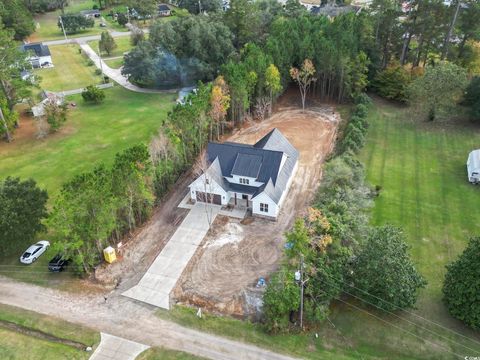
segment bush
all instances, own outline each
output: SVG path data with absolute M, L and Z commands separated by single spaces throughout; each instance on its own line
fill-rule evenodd
M 416 269 L 408 253 L 408 249 L 403 232 L 398 228 L 391 226 L 383 226 L 372 230 L 364 248 L 352 264 L 351 280 L 354 284 L 355 288 L 346 291 L 354 293 L 368 304 L 372 304 L 377 307 L 387 311 L 395 311 L 414 307 L 418 296 L 418 290 L 426 286 L 426 281 Z M 381 268 L 381 276 L 378 275 Z
M 85 102 L 89 102 L 91 103 L 98 104 L 104 101 L 105 97 L 105 94 L 103 90 L 98 88 L 94 85 L 90 85 L 86 87 L 82 93 L 82 98 L 83 98 Z
M 117 21 L 119 25 L 124 26 L 128 23 L 128 18 L 126 14 L 124 13 L 119 13 L 117 17 Z
M 99 68 L 95 69 L 95 75 L 101 75 L 102 73 L 101 69 L 97 69 Z
M 377 74 L 372 83 L 372 87 L 379 95 L 388 99 L 401 101 L 406 103 L 407 97 L 407 88 L 411 81 L 411 77 L 407 71 L 402 67 L 398 65 L 392 65 Z
M 357 117 L 365 118 L 368 114 L 368 108 L 366 105 L 362 104 L 357 104 L 354 111 L 354 115 L 359 116 Z
M 93 10 L 98 10 L 99 8 L 100 7 L 96 4 L 95 3 L 92 7 Z
M 470 113 L 474 120 L 480 120 L 480 76 L 473 77 L 468 86 L 464 98 L 464 104 L 470 107 Z
M 94 61 L 90 59 L 87 61 L 87 66 L 89 66 L 89 67 L 94 65 Z
M 371 99 L 367 94 L 363 93 L 361 93 L 354 98 L 354 103 L 357 105 L 362 104 L 368 106 L 369 106 L 372 104 L 372 100 Z
M 443 300 L 450 314 L 476 330 L 480 329 L 480 303 L 479 299 L 480 289 L 480 237 L 471 238 L 467 247 L 457 260 L 451 264 L 447 266 L 447 272 L 445 278 L 443 289 Z

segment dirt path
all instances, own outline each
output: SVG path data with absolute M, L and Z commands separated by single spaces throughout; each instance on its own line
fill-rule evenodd
M 272 359 L 286 360 L 292 358 L 281 355 L 250 345 L 230 340 L 183 327 L 174 323 L 160 319 L 154 315 L 155 308 L 145 304 L 132 301 L 114 292 L 109 295 L 106 304 L 102 295 L 89 295 L 79 296 L 14 281 L 0 276 L 0 303 L 11 305 L 48 315 L 58 317 L 71 322 L 84 325 L 103 332 L 151 346 L 161 346 L 190 353 L 212 359 L 250 359 L 267 360 Z
M 300 152 L 298 171 L 276 222 L 254 218 L 240 222 L 231 218 L 219 217 L 206 238 L 202 251 L 198 252 L 177 286 L 174 297 L 182 302 L 198 305 L 209 309 L 239 316 L 252 315 L 259 315 L 261 301 L 262 289 L 256 289 L 255 285 L 260 276 L 268 278 L 269 274 L 277 268 L 282 255 L 285 232 L 312 201 L 321 177 L 321 164 L 332 150 L 340 117 L 331 106 L 311 107 L 305 112 L 291 107 L 281 108 L 268 120 L 245 127 L 225 140 L 252 144 L 260 139 L 273 128 L 277 127 Z

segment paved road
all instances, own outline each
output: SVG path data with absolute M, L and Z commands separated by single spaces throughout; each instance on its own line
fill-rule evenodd
M 92 355 L 89 360 L 133 360 L 141 353 L 149 348 L 149 346 L 134 342 L 118 337 L 105 333 L 101 333 L 101 341 L 99 345 L 95 351 Z
M 109 295 L 106 304 L 102 294 L 72 294 L 15 281 L 4 277 L 0 277 L 0 303 L 11 305 L 51 316 L 55 316 L 74 323 L 81 324 L 101 332 L 107 333 L 150 346 L 161 346 L 212 359 L 225 360 L 291 360 L 292 358 L 265 350 L 255 346 L 190 329 L 169 321 L 163 320 L 154 315 L 156 310 L 153 306 L 131 300 L 115 292 Z
M 44 41 L 43 44 L 48 45 L 60 45 L 72 43 L 79 43 L 77 44 L 85 43 L 89 41 L 98 40 L 100 40 L 100 33 L 99 35 L 95 35 L 80 37 L 67 38 L 67 40 L 63 39 L 56 40 Z M 129 31 L 123 32 L 115 31 L 111 31 L 110 34 L 114 37 L 121 37 L 130 36 L 131 32 Z M 148 32 L 148 30 L 144 30 L 144 32 Z
M 221 207 L 217 205 L 208 205 L 197 202 L 192 208 L 188 214 L 142 278 L 137 285 L 126 291 L 122 295 L 156 306 L 169 310 L 170 308 L 170 295 L 181 275 L 204 238 Z
M 93 61 L 97 68 L 102 69 L 104 74 L 116 82 L 120 85 L 129 90 L 142 93 L 174 93 L 178 91 L 178 89 L 165 90 L 147 89 L 139 87 L 129 82 L 125 76 L 121 74 L 121 69 L 114 69 L 109 67 L 97 54 L 86 42 L 81 42 L 80 46 L 90 59 Z

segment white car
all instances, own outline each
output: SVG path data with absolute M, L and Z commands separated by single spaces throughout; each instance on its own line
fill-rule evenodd
M 48 248 L 50 244 L 48 241 L 42 240 L 33 245 L 32 245 L 24 252 L 20 258 L 20 262 L 24 264 L 30 264 L 36 261 L 38 257 L 44 253 Z

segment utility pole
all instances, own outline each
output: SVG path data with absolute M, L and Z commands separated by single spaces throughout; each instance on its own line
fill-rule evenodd
M 462 4 L 461 0 L 457 0 L 456 8 L 455 11 L 454 16 L 450 25 L 446 36 L 444 40 L 443 48 L 442 49 L 441 60 L 444 60 L 448 55 L 450 39 L 452 35 L 453 30 Z
M 102 83 L 105 83 L 105 76 L 103 71 L 103 67 L 101 55 L 100 46 L 100 40 L 98 43 L 98 54 L 100 65 L 101 72 L 102 78 Z
M 304 296 L 304 279 L 303 281 L 304 275 L 304 257 L 302 253 L 301 257 L 300 268 L 300 328 L 303 332 L 303 314 Z
M 62 18 L 62 16 L 59 16 L 59 21 L 61 25 L 65 39 L 66 43 L 68 41 L 67 38 L 66 32 L 64 26 Z
M 304 258 L 303 254 L 301 255 L 300 256 L 300 270 L 296 271 L 295 274 L 295 280 L 300 286 L 300 329 L 303 330 L 303 318 L 304 296 L 304 285 L 308 279 L 304 280 Z

